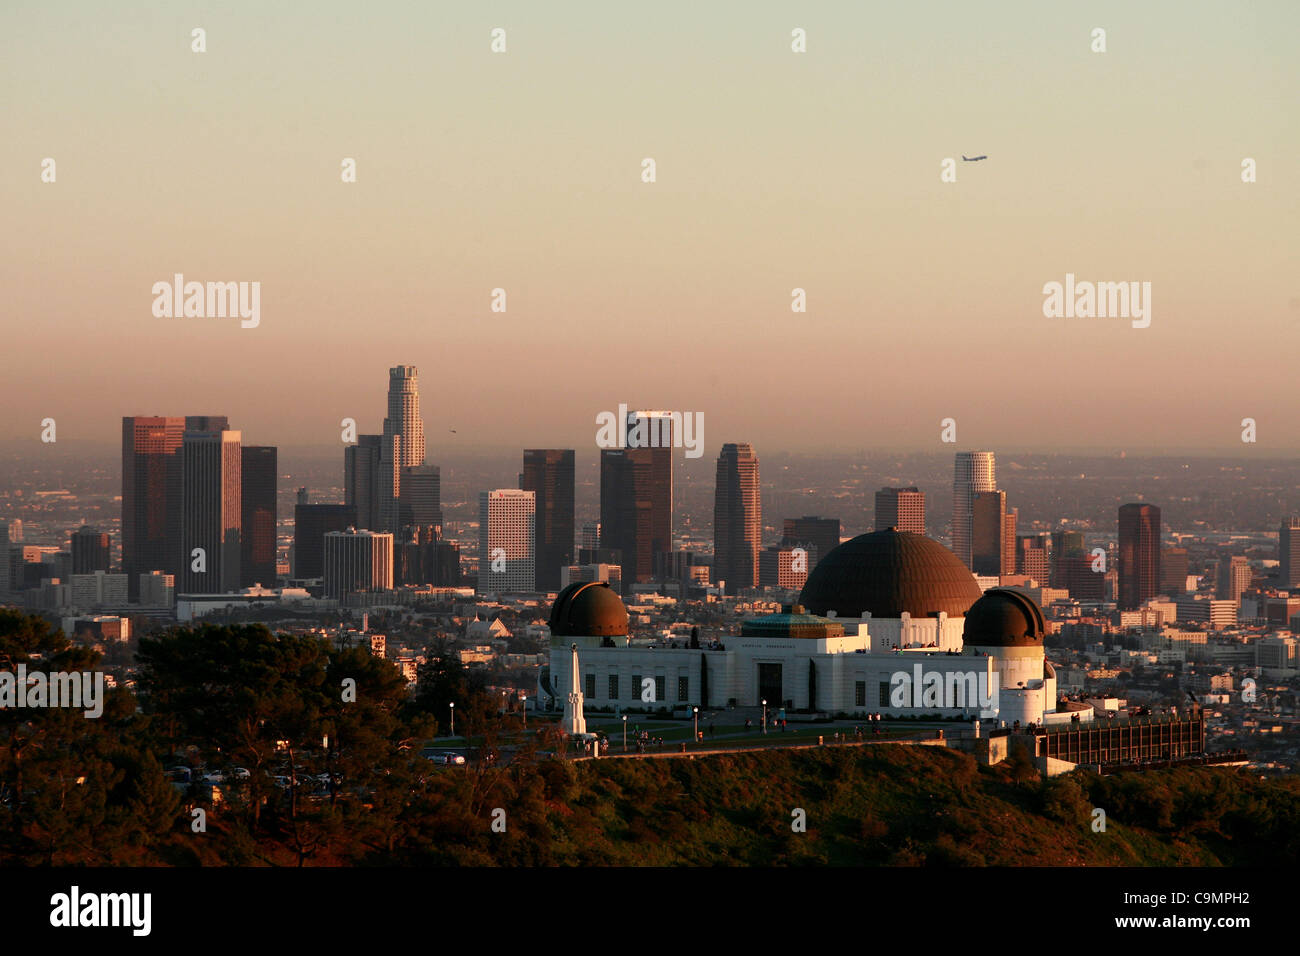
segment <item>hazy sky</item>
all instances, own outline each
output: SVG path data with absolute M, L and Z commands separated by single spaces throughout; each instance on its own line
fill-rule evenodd
M 728 3 L 59 3 L 7 0 L 0 9 L 0 352 L 4 357 L 0 440 L 39 440 L 41 418 L 56 418 L 59 440 L 117 440 L 122 414 L 227 414 L 250 443 L 338 447 L 340 418 L 379 431 L 389 365 L 419 366 L 430 460 L 448 443 L 594 449 L 596 414 L 624 403 L 704 412 L 707 457 L 725 441 L 752 441 L 757 451 L 938 446 L 942 417 L 958 420 L 958 447 L 1165 450 L 1195 447 L 1263 454 L 1300 449 L 1295 400 L 1300 292 L 1300 108 L 1300 2 Z M 261 325 L 244 330 L 237 319 L 154 318 L 152 286 L 179 271 L 189 280 L 261 282 Z M 1151 282 L 1151 327 L 1113 318 L 1044 318 L 1042 287 L 1072 272 L 1081 280 Z M 1241 420 L 1257 419 L 1259 445 L 1241 445 Z M 340 182 L 342 158 L 357 159 L 358 182 Z M 957 158 L 957 183 L 939 181 L 943 158 Z M 507 30 L 507 53 L 489 51 L 493 27 Z M 791 313 L 792 288 L 807 290 L 807 314 Z M 1241 183 L 1242 158 L 1256 159 L 1258 183 Z M 192 28 L 206 29 L 207 53 L 191 53 Z M 657 183 L 641 183 L 642 158 L 656 159 Z M 1107 53 L 1091 52 L 1093 27 L 1106 29 Z M 495 287 L 508 292 L 507 313 L 489 310 Z M 793 28 L 807 30 L 807 53 L 791 52 Z M 43 158 L 56 159 L 57 182 L 41 183 Z

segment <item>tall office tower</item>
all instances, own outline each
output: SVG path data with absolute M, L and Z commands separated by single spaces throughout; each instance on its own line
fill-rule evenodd
M 387 398 L 387 415 L 384 421 L 384 436 L 401 435 L 401 440 L 398 458 L 399 464 L 402 468 L 425 464 L 425 440 L 423 423 L 420 413 L 418 371 L 415 366 L 398 366 L 389 369 L 389 386 Z
M 357 510 L 354 505 L 336 504 L 300 504 L 295 507 L 293 577 L 300 579 L 313 579 L 324 577 L 324 540 L 326 534 L 357 527 Z
M 1045 534 L 1034 534 L 1016 536 L 1016 573 L 1029 577 L 1043 587 L 1048 586 L 1050 579 L 1050 537 Z
M 400 483 L 400 527 L 405 527 L 441 529 L 443 521 L 440 498 L 440 470 L 437 466 L 423 464 L 402 468 Z
M 390 532 L 398 528 L 400 521 L 400 483 L 402 468 L 400 463 L 402 435 L 381 435 L 378 494 L 378 517 L 379 527 Z
M 557 592 L 561 586 L 560 579 L 562 570 L 573 564 L 575 532 L 575 451 L 570 449 L 525 449 L 520 487 L 535 494 L 536 589 Z
M 901 531 L 925 535 L 925 495 L 915 486 L 905 488 L 885 487 L 875 493 L 875 530 L 879 531 L 894 527 Z
M 593 551 L 600 547 L 600 522 L 589 522 L 582 525 L 580 537 L 580 549 Z
M 1279 528 L 1278 558 L 1279 562 L 1279 586 L 1284 589 L 1292 589 L 1300 586 L 1300 516 L 1293 515 L 1283 520 Z
M 392 533 L 353 529 L 327 532 L 323 537 L 324 581 L 324 596 L 329 599 L 340 600 L 351 594 L 391 591 L 393 587 L 393 537 Z
M 1059 530 L 1050 533 L 1051 545 L 1050 551 L 1051 573 L 1051 588 L 1067 588 L 1065 572 L 1060 568 L 1060 562 L 1066 558 L 1077 558 L 1086 553 L 1084 536 L 1082 532 Z
M 1118 565 L 1119 583 L 1118 604 L 1119 610 L 1134 610 L 1159 593 L 1161 546 L 1161 515 L 1159 507 L 1147 504 L 1131 503 L 1120 506 L 1118 516 Z
M 185 416 L 185 425 L 184 430 L 188 432 L 218 432 L 230 430 L 228 416 Z
M 991 492 L 996 490 L 994 452 L 957 452 L 955 458 L 951 548 L 968 568 L 973 568 L 972 545 L 972 508 L 973 496 L 980 492 Z
M 668 411 L 630 411 L 625 424 L 624 448 L 601 450 L 601 551 L 621 551 L 621 562 L 624 586 L 653 579 L 654 555 L 672 550 L 672 422 Z M 650 448 L 646 435 L 658 436 Z
M 80 575 L 91 574 L 97 571 L 108 572 L 110 568 L 111 536 L 93 527 L 84 525 L 71 535 L 70 543 L 71 563 L 71 573 Z
M 1187 579 L 1189 572 L 1189 561 L 1187 549 L 1178 547 L 1162 548 L 1161 564 L 1160 587 L 1161 594 L 1172 597 L 1186 593 L 1187 589 Z
M 1002 491 L 976 491 L 971 498 L 971 561 L 968 566 L 977 574 L 994 576 L 1014 574 L 1015 565 L 1015 535 L 1016 511 L 1006 507 L 1006 494 Z
M 1216 597 L 1222 600 L 1229 600 L 1240 604 L 1241 594 L 1250 588 L 1253 574 L 1247 556 L 1238 555 L 1220 559 L 1218 565 Z
M 9 541 L 12 543 L 20 543 L 24 540 L 23 527 L 23 523 L 21 519 L 11 519 L 9 523 Z
M 762 527 L 759 475 L 759 460 L 748 443 L 724 443 L 717 460 L 714 511 L 714 579 L 725 582 L 727 594 L 737 594 L 758 585 L 760 569 L 759 557 Z
M 535 591 L 535 497 L 533 492 L 517 489 L 499 489 L 479 493 L 479 556 L 478 593 Z
M 358 435 L 358 443 L 345 447 L 345 503 L 356 507 L 356 525 L 363 528 L 377 528 L 380 523 L 380 496 L 383 435 Z
M 799 518 L 786 518 L 783 522 L 783 536 L 780 542 L 781 547 L 803 547 L 807 553 L 808 571 L 812 571 L 816 564 L 840 543 L 841 527 L 839 519 L 814 516 L 804 516 Z
M 278 451 L 275 446 L 243 446 L 241 450 L 241 541 L 240 582 L 243 587 L 258 585 L 271 589 L 276 586 Z
M 185 428 L 185 418 L 131 416 L 122 418 L 122 516 L 121 520 L 122 570 L 127 574 L 131 601 L 138 600 L 138 575 L 155 570 L 178 574 L 181 562 L 182 469 L 180 452 Z
M 242 472 L 241 432 L 228 430 L 217 432 L 185 432 L 182 445 L 182 496 L 180 593 L 232 593 L 240 587 Z

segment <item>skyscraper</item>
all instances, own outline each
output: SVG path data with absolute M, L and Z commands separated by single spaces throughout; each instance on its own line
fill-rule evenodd
M 759 555 L 762 527 L 759 479 L 759 460 L 748 443 L 725 443 L 717 459 L 714 513 L 714 580 L 725 582 L 727 594 L 733 594 L 757 586 L 760 569 Z
M 671 419 L 666 411 L 635 411 L 628 414 L 623 448 L 601 450 L 601 551 L 619 550 L 625 585 L 647 581 L 653 577 L 655 554 L 672 551 L 672 505 L 673 495 Z M 633 435 L 652 430 L 658 433 L 659 439 L 654 447 L 632 446 Z
M 801 547 L 807 552 L 807 569 L 809 573 L 832 550 L 840 544 L 841 530 L 840 519 L 815 516 L 804 516 L 799 518 L 785 518 L 783 524 L 783 536 L 780 543 L 782 547 Z
M 389 369 L 389 386 L 387 400 L 387 415 L 384 421 L 384 435 L 400 435 L 402 439 L 398 462 L 401 467 L 409 467 L 423 464 L 425 459 L 425 442 L 423 422 L 420 413 L 418 371 L 415 366 L 398 366 Z
M 535 526 L 536 586 L 537 590 L 558 591 L 561 586 L 560 578 L 563 569 L 573 564 L 575 533 L 575 451 L 570 449 L 529 449 L 524 451 L 521 488 L 535 494 Z
M 247 587 L 259 584 L 270 589 L 276 585 L 278 450 L 275 446 L 243 446 L 241 450 L 241 545 L 240 578 L 241 586 Z
M 994 453 L 982 451 L 956 453 L 955 461 L 952 528 L 952 549 L 968 568 L 972 567 L 972 546 L 971 529 L 973 496 L 978 492 L 990 492 L 996 490 Z
M 423 529 L 434 528 L 441 529 L 442 524 L 440 468 L 433 465 L 422 464 L 402 468 L 400 484 L 400 524 L 402 528 L 410 527 Z
M 138 575 L 155 570 L 179 573 L 181 557 L 181 448 L 185 427 L 185 418 L 131 416 L 122 418 L 122 571 L 127 574 L 131 600 L 138 600 Z
M 1279 571 L 1279 586 L 1284 589 L 1292 589 L 1300 586 L 1300 516 L 1293 515 L 1283 520 L 1279 528 L 1279 545 L 1278 549 Z
M 393 589 L 393 534 L 363 530 L 349 529 L 324 534 L 324 594 L 327 598 L 341 600 L 351 594 L 388 591 Z
M 179 590 L 183 593 L 228 593 L 240 588 L 242 497 L 241 432 L 227 430 L 218 432 L 186 432 L 183 437 L 182 450 L 181 543 L 182 561 Z
M 83 526 L 71 535 L 70 548 L 72 564 L 71 573 L 79 575 L 92 574 L 97 571 L 108 572 L 110 568 L 110 536 L 94 527 Z
M 295 510 L 293 577 L 300 579 L 311 579 L 324 577 L 324 540 L 327 533 L 338 531 L 344 531 L 357 526 L 357 512 L 355 506 L 342 504 L 297 504 Z
M 1131 503 L 1120 506 L 1118 517 L 1119 548 L 1118 553 L 1118 606 L 1120 610 L 1136 610 L 1147 600 L 1158 595 L 1160 588 L 1161 516 L 1159 507 L 1147 504 Z
M 358 435 L 358 443 L 345 447 L 345 503 L 356 508 L 356 526 L 364 528 L 378 528 L 380 523 L 380 501 L 381 467 L 383 435 Z
M 914 486 L 904 488 L 884 487 L 875 493 L 875 530 L 879 531 L 894 527 L 901 531 L 925 535 L 925 494 Z
M 1015 567 L 1015 534 L 1016 510 L 1007 508 L 1005 491 L 974 491 L 971 506 L 971 562 L 968 566 L 977 574 L 997 576 L 1013 574 Z
M 480 493 L 479 556 L 478 593 L 535 591 L 535 497 L 533 492 L 517 489 L 499 489 Z

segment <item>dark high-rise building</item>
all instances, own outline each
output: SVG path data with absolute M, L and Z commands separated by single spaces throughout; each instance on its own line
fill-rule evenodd
M 181 448 L 186 422 L 182 417 L 129 416 L 122 419 L 122 571 L 127 574 L 130 599 L 135 602 L 139 596 L 139 574 L 157 570 L 170 573 L 179 573 L 181 554 Z
M 71 574 L 92 574 L 97 571 L 109 572 L 110 568 L 110 556 L 111 542 L 108 534 L 90 526 L 82 526 L 70 536 Z M 7 549 L 7 535 L 4 545 Z
M 426 528 L 441 528 L 443 520 L 440 497 L 440 469 L 436 466 L 424 464 L 405 467 L 401 471 L 399 508 L 401 527 Z
M 228 416 L 185 416 L 185 424 L 184 431 L 189 432 L 219 432 L 229 430 Z
M 561 586 L 560 577 L 563 569 L 573 564 L 575 535 L 575 451 L 570 449 L 529 449 L 524 451 L 520 488 L 535 493 L 535 509 L 536 589 L 557 592 Z
M 655 554 L 672 550 L 672 423 L 668 412 L 636 411 L 629 413 L 624 425 L 627 431 L 623 441 L 627 446 L 634 430 L 642 433 L 652 430 L 659 435 L 655 447 L 629 447 L 601 450 L 601 550 L 620 551 L 624 587 L 653 579 Z M 638 425 L 643 418 L 653 423 Z
M 802 547 L 807 553 L 807 570 L 811 573 L 817 563 L 840 543 L 841 527 L 839 519 L 814 516 L 804 516 L 799 518 L 786 518 L 783 522 L 783 535 L 780 543 L 782 547 Z
M 1005 491 L 973 491 L 971 499 L 971 570 L 976 574 L 994 576 L 1014 574 L 1015 564 L 1015 509 L 1007 509 Z
M 925 495 L 916 486 L 903 488 L 885 487 L 875 493 L 875 530 L 879 531 L 894 527 L 901 531 L 925 535 Z
M 1059 530 L 1050 533 L 1051 541 L 1050 557 L 1051 563 L 1051 587 L 1056 588 L 1069 588 L 1066 582 L 1067 576 L 1060 568 L 1059 563 L 1063 558 L 1076 558 L 1085 553 L 1085 540 L 1082 532 Z
M 346 530 L 357 525 L 357 510 L 352 504 L 298 504 L 295 510 L 293 577 L 300 579 L 323 578 L 324 570 L 324 542 L 326 533 Z
M 759 579 L 762 524 L 759 479 L 759 460 L 748 443 L 725 443 L 717 460 L 714 514 L 714 531 L 715 553 L 713 573 L 715 581 L 724 581 L 728 595 L 756 587 Z
M 1300 516 L 1289 516 L 1280 524 L 1278 553 L 1279 567 L 1279 587 L 1290 590 L 1300 586 Z
M 271 589 L 276 585 L 278 450 L 273 446 L 243 446 L 241 469 L 241 555 L 240 570 L 241 586 L 248 587 L 258 584 Z
M 1148 600 L 1158 595 L 1160 590 L 1161 516 L 1159 508 L 1148 504 L 1133 503 L 1120 506 L 1118 518 L 1119 545 L 1118 556 L 1118 606 L 1120 610 L 1135 610 Z
M 1189 572 L 1189 559 L 1187 549 L 1178 547 L 1163 548 L 1161 559 L 1160 588 L 1161 593 L 1171 597 L 1186 593 L 1187 589 L 1186 583 Z
M 1078 550 L 1069 554 L 1054 558 L 1054 576 L 1056 582 L 1053 587 L 1066 590 L 1073 599 L 1083 601 L 1103 601 L 1106 596 L 1106 575 L 1099 570 L 1094 570 L 1094 557 L 1086 551 Z
M 242 500 L 241 432 L 227 430 L 218 432 L 185 432 L 182 444 L 182 496 L 180 593 L 231 593 L 240 587 Z
M 345 503 L 356 508 L 356 526 L 363 528 L 378 528 L 380 521 L 380 496 L 383 435 L 358 435 L 358 443 L 345 447 Z

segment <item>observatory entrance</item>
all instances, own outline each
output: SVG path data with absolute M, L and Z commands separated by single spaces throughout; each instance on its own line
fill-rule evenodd
M 757 663 L 758 671 L 758 683 L 759 699 L 767 701 L 769 707 L 781 706 L 783 702 L 783 668 L 781 663 L 761 663 Z

